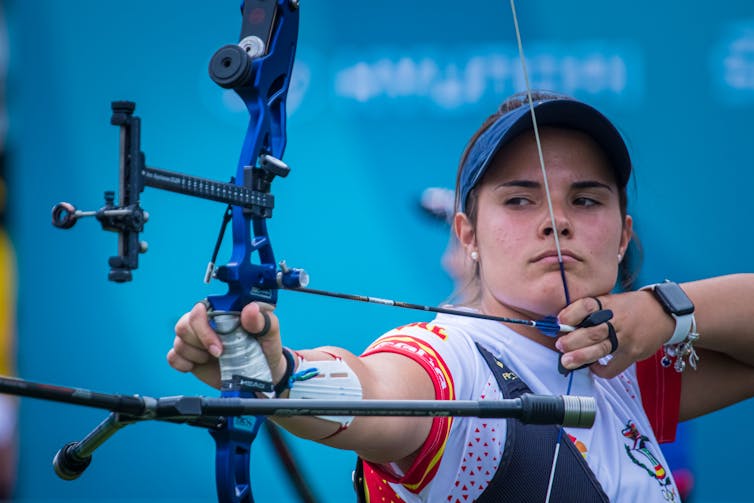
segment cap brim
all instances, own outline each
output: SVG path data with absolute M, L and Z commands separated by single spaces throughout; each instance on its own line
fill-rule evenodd
M 567 99 L 554 99 L 535 102 L 534 109 L 538 128 L 548 126 L 579 130 L 592 137 L 605 153 L 614 171 L 617 185 L 622 189 L 627 185 L 631 172 L 631 163 L 629 153 L 621 134 L 603 114 L 591 106 L 575 100 Z M 524 105 L 505 114 L 480 135 L 468 155 L 463 169 L 461 181 L 461 207 L 465 208 L 468 193 L 480 180 L 494 157 L 501 149 L 520 134 L 533 129 L 532 116 L 528 105 Z

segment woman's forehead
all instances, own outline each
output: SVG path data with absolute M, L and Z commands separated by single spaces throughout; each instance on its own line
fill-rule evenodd
M 615 177 L 607 157 L 602 149 L 590 136 L 577 130 L 548 127 L 544 127 L 539 132 L 545 169 L 549 176 L 601 179 L 615 184 Z M 490 180 L 514 179 L 521 177 L 542 180 L 541 165 L 536 139 L 532 130 L 518 136 L 496 154 L 484 178 Z

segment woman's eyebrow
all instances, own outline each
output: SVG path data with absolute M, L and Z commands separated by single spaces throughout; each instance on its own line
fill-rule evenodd
M 518 180 L 511 180 L 499 183 L 497 187 L 511 187 L 534 188 L 538 188 L 542 186 L 542 182 L 525 179 Z M 570 185 L 574 189 L 603 188 L 611 192 L 614 191 L 609 184 L 594 180 L 587 180 L 574 182 Z
M 585 181 L 579 181 L 572 183 L 571 187 L 575 189 L 596 188 L 602 188 L 607 190 L 611 192 L 613 191 L 612 187 L 608 184 L 601 182 L 593 180 L 589 180 Z
M 516 187 L 533 188 L 537 188 L 541 186 L 541 183 L 537 181 L 523 179 L 521 180 L 512 180 L 503 182 L 498 185 L 500 187 Z

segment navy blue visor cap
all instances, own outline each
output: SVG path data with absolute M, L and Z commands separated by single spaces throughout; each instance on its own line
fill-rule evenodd
M 603 114 L 591 106 L 576 100 L 563 98 L 534 101 L 534 110 L 538 127 L 549 126 L 581 131 L 592 137 L 603 150 L 613 168 L 617 185 L 621 189 L 626 188 L 631 172 L 631 162 L 628 150 L 621 134 Z M 505 146 L 522 133 L 533 130 L 529 102 L 502 115 L 479 136 L 469 151 L 462 169 L 460 180 L 460 210 L 465 211 L 469 193 L 478 184 L 497 153 Z

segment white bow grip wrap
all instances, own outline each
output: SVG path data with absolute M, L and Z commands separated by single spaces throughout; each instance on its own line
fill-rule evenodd
M 241 326 L 238 313 L 216 313 L 213 317 L 216 326 L 216 330 L 221 339 L 223 346 L 223 353 L 220 357 L 221 378 L 224 382 L 232 379 L 235 374 L 267 385 L 271 391 L 272 383 L 272 375 L 265 356 L 258 341 L 247 333 Z

